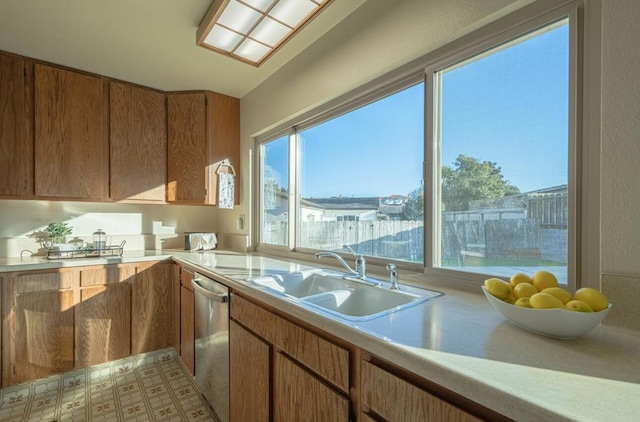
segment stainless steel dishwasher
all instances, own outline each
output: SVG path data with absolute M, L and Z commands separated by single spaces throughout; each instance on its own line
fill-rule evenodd
M 192 283 L 194 288 L 195 314 L 195 376 L 197 385 L 221 421 L 229 422 L 229 293 L 227 287 L 199 273 L 195 273 Z

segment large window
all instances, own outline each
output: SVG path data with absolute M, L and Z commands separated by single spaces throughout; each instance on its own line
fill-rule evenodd
M 287 245 L 288 230 L 295 230 L 286 223 L 295 220 L 296 245 L 288 245 L 294 249 L 341 250 L 345 244 L 362 254 L 394 260 L 422 263 L 424 235 L 422 186 L 424 147 L 424 82 L 408 82 L 408 86 L 363 105 L 359 104 L 349 111 L 326 120 L 297 127 L 289 138 L 283 137 L 262 144 L 263 171 L 262 229 L 261 243 L 275 245 Z M 287 218 L 289 190 L 285 187 L 286 161 L 297 167 L 299 179 L 288 183 L 296 189 L 296 219 Z M 288 161 L 288 140 L 296 156 Z
M 543 268 L 552 272 L 562 281 L 567 281 L 569 212 L 569 177 L 569 24 L 565 19 L 464 60 L 447 66 L 433 73 L 434 145 L 433 157 L 436 184 L 433 197 L 433 267 L 507 276 L 517 271 L 530 273 Z
M 570 60 L 576 57 L 573 19 L 560 14 L 546 20 L 530 21 L 519 32 L 512 26 L 508 31 L 445 55 L 429 59 L 414 75 L 367 93 L 338 107 L 290 124 L 288 136 L 260 139 L 262 189 L 260 246 L 279 245 L 295 251 L 340 250 L 344 244 L 380 262 L 392 261 L 433 274 L 481 282 L 487 275 L 509 276 L 518 271 L 532 274 L 539 269 L 551 270 L 563 284 L 569 282 L 576 265 L 576 165 L 576 68 Z
M 261 230 L 260 235 L 261 241 L 267 244 L 282 246 L 289 246 L 288 237 L 289 187 L 289 136 L 283 136 L 264 144 L 261 149 L 261 195 L 260 199 L 261 209 Z

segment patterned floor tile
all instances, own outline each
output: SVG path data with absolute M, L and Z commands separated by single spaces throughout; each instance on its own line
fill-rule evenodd
M 198 390 L 194 380 L 184 365 L 177 357 L 176 351 L 172 348 L 144 354 L 57 375 L 10 387 L 0 390 L 0 422 L 46 422 L 57 421 L 136 422 L 159 421 L 166 422 L 189 421 L 215 421 L 214 417 Z

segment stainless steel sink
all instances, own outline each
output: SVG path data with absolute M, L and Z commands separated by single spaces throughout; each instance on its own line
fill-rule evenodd
M 357 321 L 364 321 L 402 310 L 422 303 L 432 298 L 442 295 L 442 293 L 423 289 L 411 289 L 412 292 L 401 291 L 370 285 L 354 279 L 348 274 L 330 270 L 320 269 L 307 270 L 267 276 L 254 277 L 246 280 L 255 285 L 267 289 L 273 293 L 288 297 L 301 305 L 348 320 Z

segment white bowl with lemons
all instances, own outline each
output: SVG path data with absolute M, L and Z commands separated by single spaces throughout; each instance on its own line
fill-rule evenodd
M 573 295 L 562 288 L 558 288 L 557 281 L 552 274 L 544 271 L 535 274 L 530 278 L 519 273 L 514 275 L 509 282 L 493 278 L 486 280 L 482 290 L 490 304 L 510 322 L 533 333 L 555 338 L 567 339 L 576 337 L 586 333 L 599 325 L 609 312 L 612 306 L 601 293 L 594 289 L 580 289 Z M 533 284 L 537 293 L 546 293 L 534 297 L 533 289 L 514 289 L 518 284 L 523 282 Z M 514 296 L 514 290 L 519 294 Z M 546 297 L 553 294 L 553 298 Z

